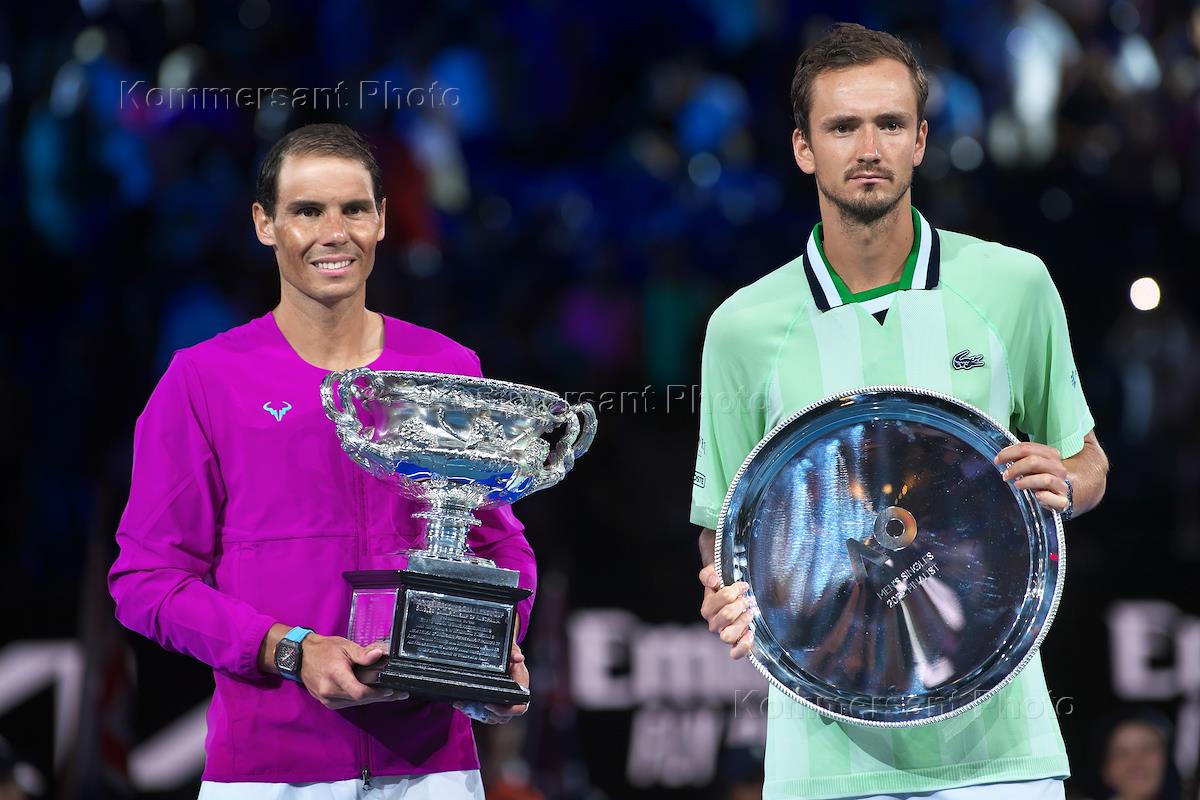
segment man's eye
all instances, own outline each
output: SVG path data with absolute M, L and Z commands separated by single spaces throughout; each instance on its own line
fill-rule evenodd
M 298 213 L 302 216 L 311 218 L 319 215 L 319 210 L 314 207 L 307 207 L 300 209 Z
M 835 127 L 834 132 L 840 134 L 847 133 L 849 130 L 848 126 L 844 125 L 839 125 Z
M 900 123 L 893 121 L 888 123 L 887 124 L 886 128 L 890 131 L 896 131 L 900 129 Z
M 347 209 L 346 213 L 350 215 L 356 215 L 360 214 L 365 210 L 360 206 L 353 206 Z

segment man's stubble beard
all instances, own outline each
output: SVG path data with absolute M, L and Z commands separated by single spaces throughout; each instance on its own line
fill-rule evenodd
M 865 202 L 850 200 L 837 196 L 825 187 L 819 177 L 814 175 L 819 192 L 835 206 L 842 221 L 850 227 L 861 227 L 870 228 L 892 212 L 911 187 L 912 175 L 910 174 L 907 182 L 892 198 L 880 200 L 869 191 Z

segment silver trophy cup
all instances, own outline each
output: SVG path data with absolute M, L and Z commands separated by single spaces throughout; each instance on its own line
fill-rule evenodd
M 343 450 L 370 474 L 427 508 L 412 516 L 426 521 L 426 548 L 407 551 L 407 569 L 344 572 L 352 588 L 348 638 L 364 646 L 379 643 L 387 647 L 388 659 L 359 675 L 366 682 L 425 696 L 510 705 L 529 702 L 529 692 L 508 676 L 516 604 L 531 593 L 518 586 L 519 574 L 471 552 L 466 539 L 470 527 L 481 524 L 474 512 L 509 503 L 558 483 L 589 448 L 597 426 L 595 410 L 587 403 L 572 405 L 552 392 L 518 384 L 465 376 L 362 368 L 328 374 L 320 387 L 325 413 L 334 422 Z

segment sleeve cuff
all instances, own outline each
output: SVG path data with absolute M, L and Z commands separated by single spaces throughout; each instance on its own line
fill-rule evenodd
M 714 509 L 693 505 L 691 509 L 690 518 L 691 523 L 701 527 L 711 529 L 715 531 L 717 527 L 720 513 L 720 509 Z
M 258 667 L 258 655 L 263 641 L 271 627 L 275 624 L 276 620 L 269 616 L 261 614 L 255 614 L 248 619 L 241 632 L 241 656 L 238 661 L 236 676 L 254 681 L 261 681 L 274 677 L 263 673 Z
M 1048 442 L 1049 446 L 1057 449 L 1064 460 L 1074 456 L 1083 450 L 1085 436 L 1095 428 L 1094 421 L 1089 415 L 1075 432 L 1054 442 Z
M 516 640 L 518 645 L 525 639 L 528 633 L 530 620 L 534 597 L 533 595 L 519 602 L 516 607 L 516 611 L 519 622 L 519 628 Z

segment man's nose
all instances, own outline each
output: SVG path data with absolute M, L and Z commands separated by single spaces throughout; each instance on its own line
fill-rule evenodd
M 881 159 L 878 149 L 878 132 L 868 125 L 864 125 L 862 129 L 862 139 L 859 150 L 861 150 L 857 161 L 869 163 L 878 163 Z
M 347 237 L 344 218 L 340 212 L 333 211 L 326 215 L 320 230 L 320 237 L 323 243 L 340 243 L 345 241 Z

